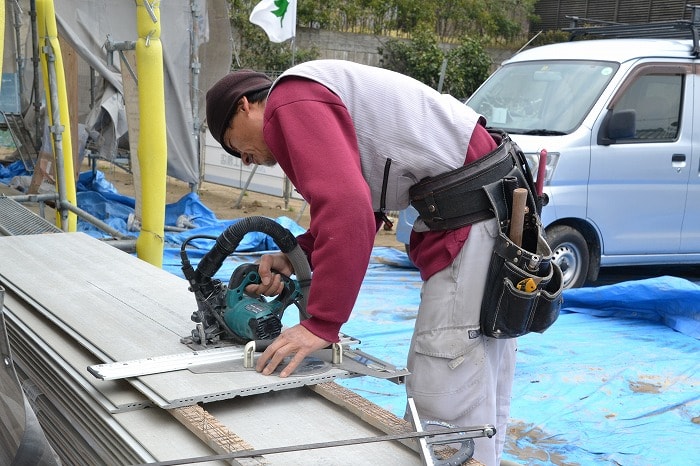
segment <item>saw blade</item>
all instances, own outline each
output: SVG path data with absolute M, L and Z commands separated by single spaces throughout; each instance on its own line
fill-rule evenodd
M 223 361 L 214 363 L 188 367 L 189 371 L 196 374 L 211 373 L 242 372 L 245 371 L 255 371 L 255 368 L 244 368 L 242 358 L 237 360 Z M 306 357 L 303 361 L 289 377 L 296 377 L 320 374 L 331 370 L 331 364 L 316 357 Z M 278 375 L 287 365 L 292 357 L 286 357 L 273 373 L 273 375 Z

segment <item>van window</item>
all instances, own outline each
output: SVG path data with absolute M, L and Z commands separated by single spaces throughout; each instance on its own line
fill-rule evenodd
M 581 60 L 549 60 L 507 64 L 495 72 L 467 101 L 467 105 L 486 117 L 488 126 L 500 128 L 514 134 L 567 134 L 575 130 L 581 123 L 599 97 L 618 68 L 618 64 L 610 62 Z
M 684 75 L 675 74 L 648 74 L 637 77 L 632 84 L 628 86 L 613 108 L 613 114 L 628 110 L 633 110 L 635 117 L 635 129 L 634 136 L 616 141 L 620 143 L 662 141 L 675 140 L 679 131 L 680 115 Z

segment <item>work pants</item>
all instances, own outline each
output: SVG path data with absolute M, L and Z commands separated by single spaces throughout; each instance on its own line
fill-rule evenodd
M 423 284 L 418 315 L 408 357 L 407 369 L 411 372 L 406 384 L 407 396 L 414 398 L 420 420 L 434 420 L 463 427 L 495 425 L 497 432 L 493 438 L 475 438 L 475 459 L 488 466 L 495 466 L 499 464 L 505 442 L 517 348 L 516 339 L 496 339 L 483 336 L 480 330 L 480 310 L 485 282 L 497 231 L 495 218 L 473 224 L 467 241 L 451 265 L 431 277 Z

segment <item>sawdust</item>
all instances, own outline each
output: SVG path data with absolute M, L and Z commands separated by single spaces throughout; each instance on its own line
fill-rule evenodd
M 219 220 L 225 220 L 257 215 L 275 218 L 282 216 L 289 217 L 304 228 L 308 228 L 310 221 L 310 209 L 299 199 L 290 199 L 286 204 L 284 198 L 248 191 L 237 206 L 241 191 L 235 188 L 207 182 L 203 182 L 197 192 L 202 203 L 214 212 Z M 133 175 L 121 168 L 103 161 L 98 163 L 97 168 L 104 173 L 105 179 L 112 183 L 120 193 L 128 196 L 135 197 Z M 166 202 L 171 204 L 191 192 L 191 187 L 186 183 L 168 176 L 166 190 Z M 396 240 L 395 228 L 388 230 L 381 228 L 375 239 L 375 247 L 393 247 L 404 251 L 404 245 Z M 86 165 L 82 170 L 89 170 Z

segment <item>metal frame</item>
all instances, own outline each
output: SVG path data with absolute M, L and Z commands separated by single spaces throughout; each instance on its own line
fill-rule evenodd
M 663 21 L 638 24 L 614 23 L 601 21 L 575 16 L 566 16 L 571 22 L 571 27 L 561 29 L 570 33 L 570 41 L 586 36 L 594 36 L 606 38 L 640 38 L 644 37 L 655 38 L 688 38 L 692 38 L 693 42 L 692 54 L 696 56 L 700 55 L 700 5 L 686 5 L 686 9 L 692 9 L 692 20 Z M 581 23 L 595 24 L 591 26 L 580 26 Z

